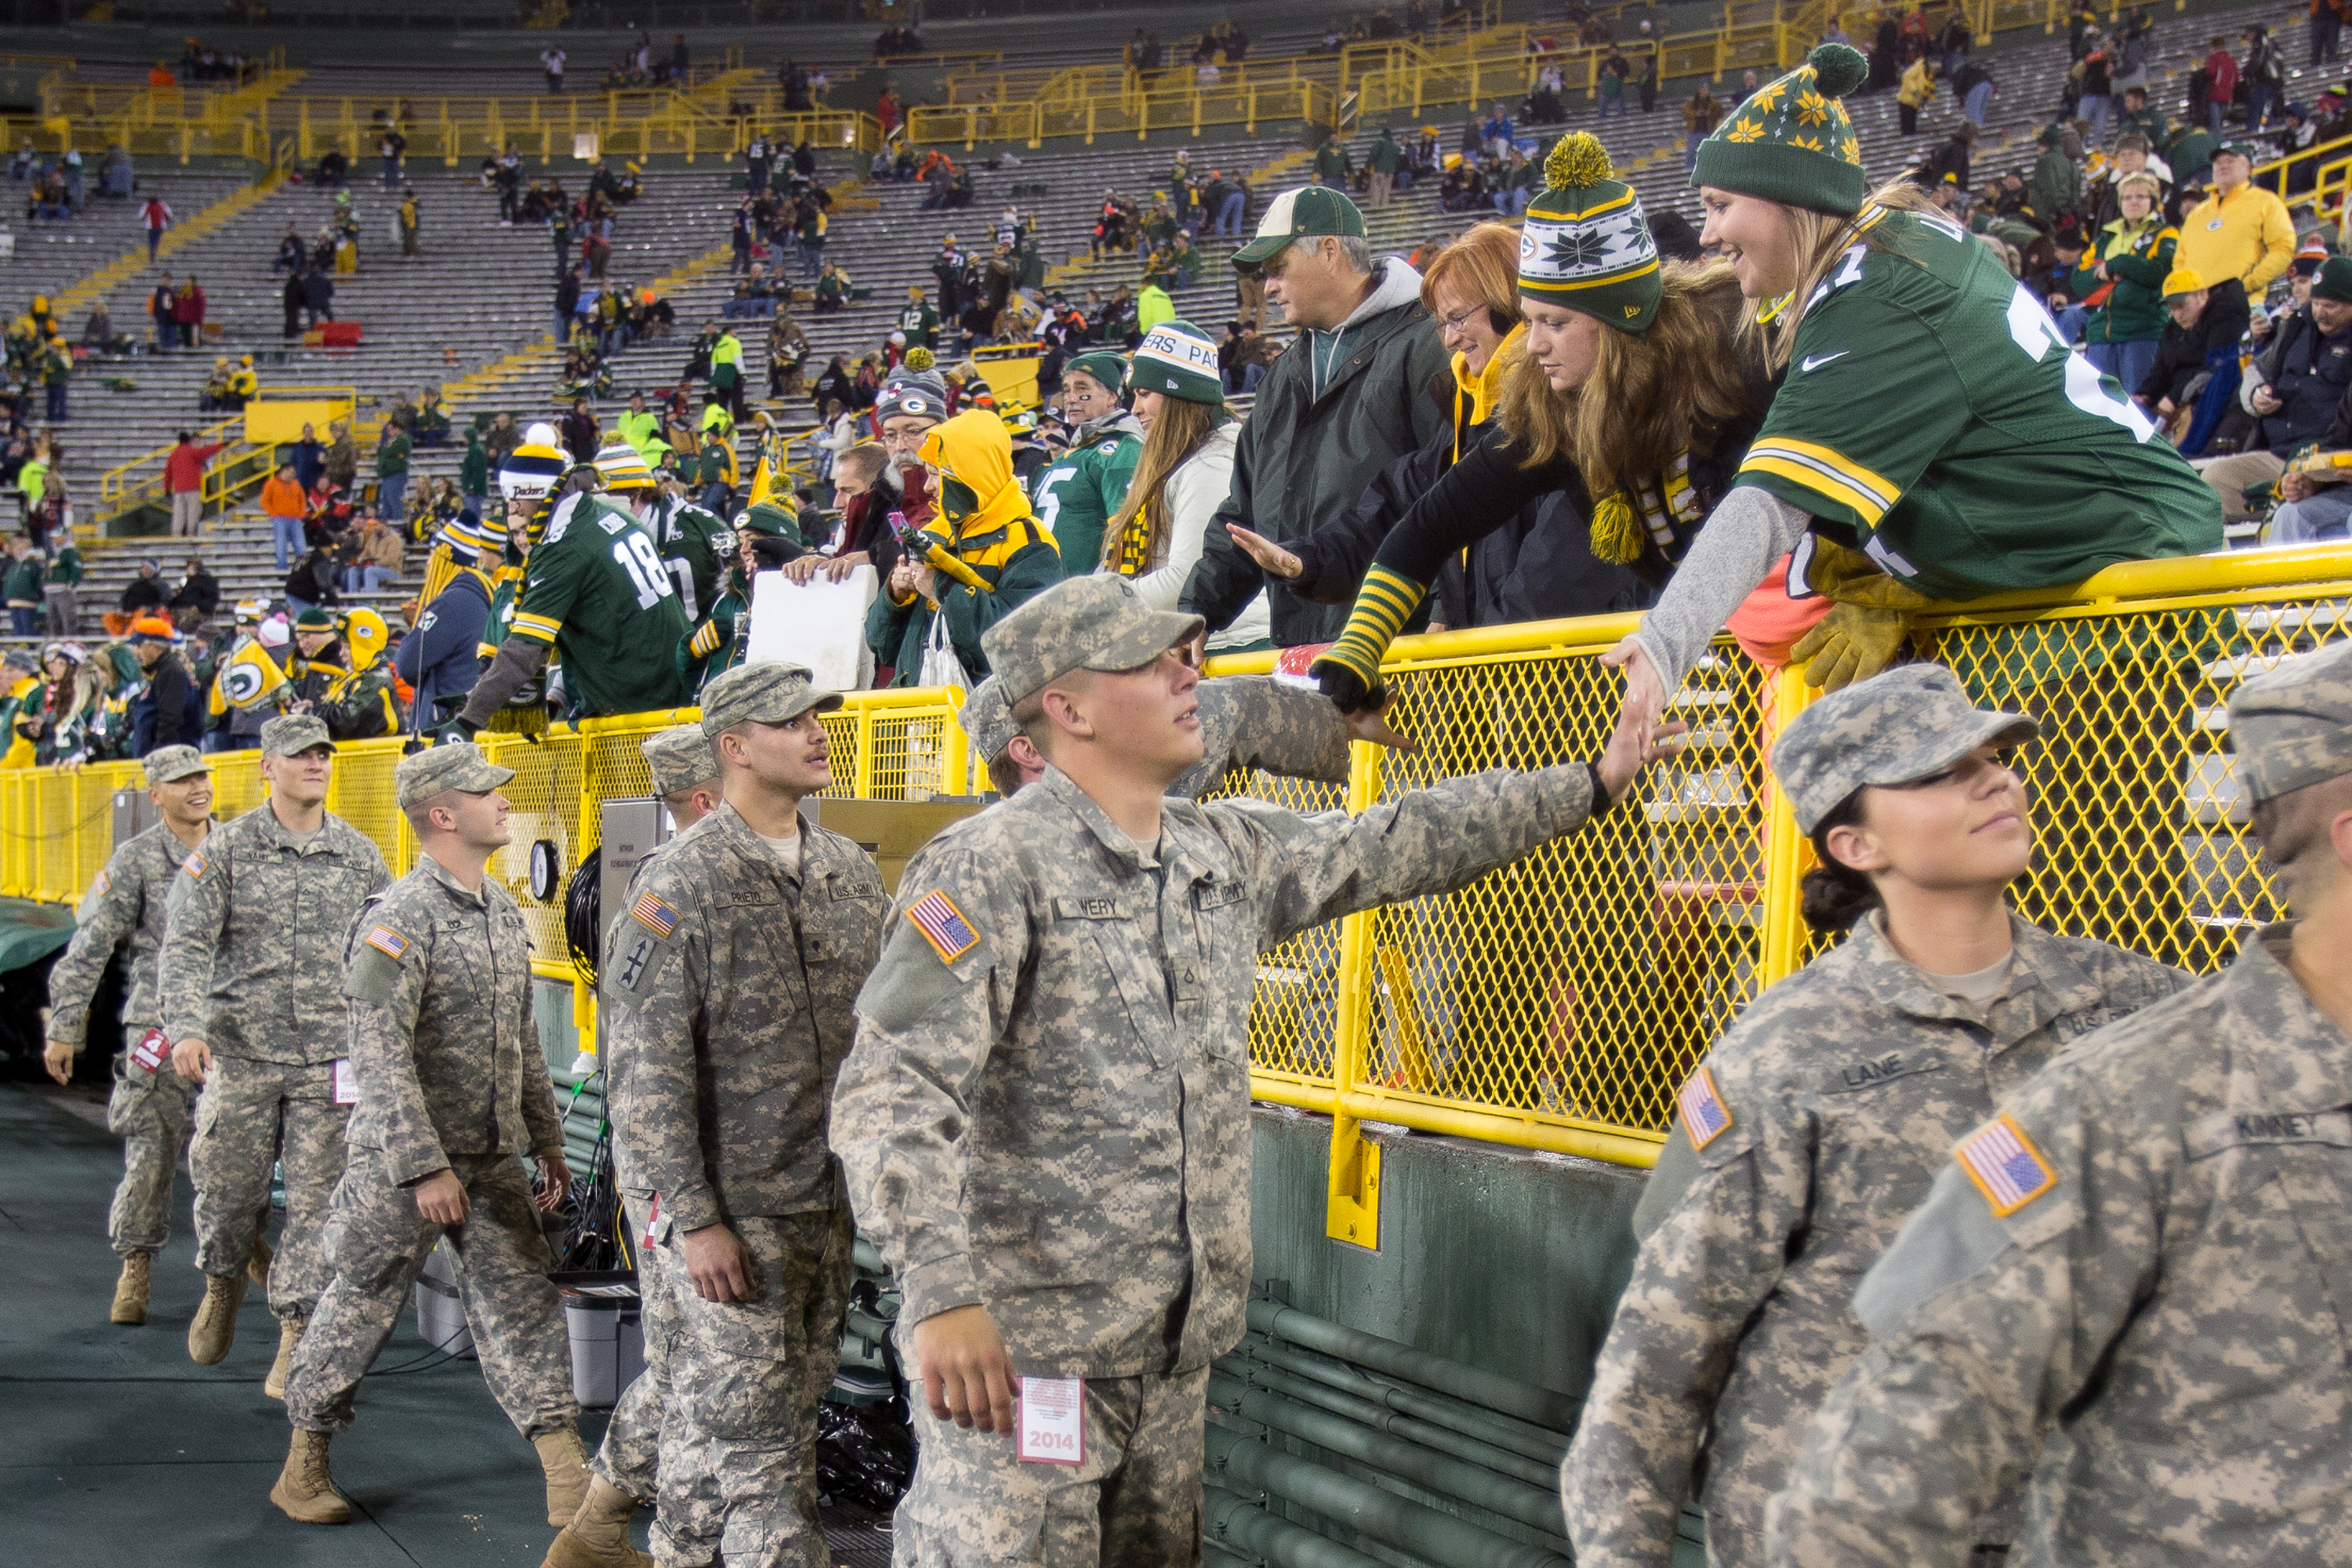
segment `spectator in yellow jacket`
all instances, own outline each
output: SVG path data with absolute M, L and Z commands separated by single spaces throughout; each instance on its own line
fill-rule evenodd
M 2211 162 L 2214 186 L 2211 194 L 2183 216 L 2175 266 L 2196 272 L 2210 285 L 2231 277 L 2242 281 L 2248 300 L 2260 300 L 2268 284 L 2288 268 L 2298 242 L 2295 229 L 2279 195 L 2248 184 L 2252 164 L 2251 151 L 2247 143 L 2231 142 L 2214 152 Z

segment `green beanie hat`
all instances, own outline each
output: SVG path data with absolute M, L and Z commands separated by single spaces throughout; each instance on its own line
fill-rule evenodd
M 1075 370 L 1084 372 L 1115 394 L 1122 389 L 1128 371 L 1127 360 L 1120 354 L 1111 351 L 1094 351 L 1076 356 L 1066 363 L 1065 372 Z
M 1156 324 L 1135 353 L 1130 374 L 1132 386 L 1187 401 L 1221 405 L 1224 400 L 1216 344 L 1209 335 L 1196 325 L 1178 318 Z
M 793 511 L 771 500 L 763 500 L 739 514 L 735 521 L 735 530 L 789 539 L 797 543 L 802 541 L 796 516 Z
M 1520 247 L 1518 290 L 1523 297 L 1576 310 L 1627 332 L 1643 332 L 1655 316 L 1662 295 L 1659 253 L 1638 195 L 1631 186 L 1616 180 L 1605 146 L 1589 132 L 1565 135 L 1545 159 L 1546 189 L 1527 207 Z
M 1859 50 L 1833 42 L 1817 47 L 1801 65 L 1748 97 L 1700 146 L 1689 182 L 1695 186 L 1709 186 L 1837 216 L 1851 216 L 1860 211 L 1866 195 L 1865 177 L 1854 129 L 1840 100 L 1866 79 L 1869 65 Z

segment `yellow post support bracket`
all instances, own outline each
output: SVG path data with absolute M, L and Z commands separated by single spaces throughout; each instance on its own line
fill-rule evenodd
M 1348 1110 L 1345 1097 L 1360 1078 L 1370 1033 L 1370 1000 L 1374 969 L 1372 916 L 1369 911 L 1349 916 L 1341 922 L 1336 1037 L 1333 1054 L 1334 1116 L 1330 1137 L 1326 1237 L 1376 1250 L 1379 1247 L 1381 1149 L 1362 1136 L 1358 1118 Z M 1360 742 L 1353 745 L 1346 808 L 1350 816 L 1359 815 L 1378 801 L 1381 786 L 1383 754 L 1380 747 Z
M 1792 804 L 1768 769 L 1763 818 L 1765 881 L 1768 889 L 1783 891 L 1796 888 L 1811 863 L 1811 847 L 1796 824 Z M 1801 916 L 1801 900 L 1783 896 L 1767 900 L 1764 906 L 1759 984 L 1767 987 L 1796 971 L 1805 961 L 1810 931 Z M 1773 680 L 1772 732 L 1782 732 L 1818 693 L 1804 682 L 1802 666 L 1792 664 L 1783 668 Z

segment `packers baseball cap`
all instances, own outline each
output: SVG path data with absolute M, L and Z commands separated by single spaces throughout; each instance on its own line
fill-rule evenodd
M 1864 786 L 1908 784 L 1949 767 L 1980 746 L 2014 744 L 2040 735 L 2038 721 L 2027 716 L 1975 707 L 1953 671 L 1939 664 L 1905 666 L 1845 688 L 1811 704 L 1784 729 L 1771 752 L 1772 770 L 1790 799 L 1799 829 L 1810 836 L 1836 806 Z
M 515 770 L 489 763 L 474 742 L 459 742 L 436 745 L 403 758 L 394 768 L 396 805 L 404 808 L 450 790 L 477 794 L 497 789 L 516 776 Z
M 1366 237 L 1367 232 L 1362 215 L 1349 196 L 1330 187 L 1310 185 L 1280 193 L 1274 200 L 1261 222 L 1255 238 L 1233 255 L 1232 263 L 1238 271 L 1255 272 L 1297 239 L 1331 236 Z
M 1138 595 L 1129 579 L 1107 574 L 1092 574 L 1063 581 L 1024 603 L 982 635 L 983 649 L 1008 708 L 1022 702 L 1060 677 L 1078 668 L 1114 672 L 1137 669 L 1168 649 L 1198 635 L 1206 626 L 1202 616 L 1150 609 Z

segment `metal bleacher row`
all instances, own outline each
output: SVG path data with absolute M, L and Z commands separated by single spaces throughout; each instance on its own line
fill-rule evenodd
M 203 282 L 213 334 L 203 348 L 93 366 L 74 380 L 72 418 L 58 436 L 81 517 L 89 518 L 103 474 L 167 446 L 175 431 L 218 420 L 197 411 L 197 392 L 217 354 L 256 353 L 264 386 L 341 386 L 356 394 L 363 426 L 397 396 L 441 384 L 459 429 L 477 412 L 509 409 L 522 420 L 550 413 L 560 354 L 551 335 L 555 258 L 545 228 L 499 226 L 496 199 L 470 170 L 412 160 L 405 177 L 420 197 L 424 258 L 402 261 L 391 228 L 395 198 L 367 157 L 352 173 L 362 228 L 359 273 L 336 279 L 335 315 L 366 329 L 356 348 L 307 349 L 282 337 L 281 277 L 269 265 L 289 222 L 310 237 L 331 211 L 333 194 L 292 179 L 272 185 L 230 219 L 103 291 L 117 331 L 147 336 L 146 294 L 160 273 Z M 810 379 L 837 353 L 856 358 L 880 346 L 911 282 L 933 287 L 930 267 L 945 232 L 981 252 L 1006 199 L 1035 215 L 1052 288 L 1072 295 L 1139 280 L 1139 254 L 1087 259 L 1087 239 L 1106 187 L 1149 205 L 1180 143 L 1108 138 L 1084 150 L 946 150 L 974 165 L 975 201 L 965 210 L 922 212 L 919 184 L 859 184 L 865 153 L 823 153 L 819 178 L 851 197 L 836 209 L 825 250 L 868 295 L 837 315 L 796 312 L 811 341 Z M 646 195 L 621 212 L 608 280 L 660 288 L 677 310 L 677 331 L 618 356 L 607 423 L 631 389 L 667 387 L 681 375 L 692 336 L 733 291 L 725 257 L 729 214 L 741 196 L 741 166 L 709 161 L 646 170 Z M 129 250 L 144 251 L 133 202 L 96 200 L 71 224 L 25 226 L 6 275 L 8 304 L 62 290 Z M 2032 160 L 2032 136 L 2054 111 L 2067 59 L 2062 38 L 2035 38 L 1987 54 L 2000 87 L 1976 158 L 1979 175 Z M 1595 123 L 1590 105 L 1572 103 L 1566 126 L 1521 128 L 1549 141 L 1568 129 L 1596 129 L 1649 206 L 1698 216 L 1683 173 L 1679 82 L 1654 110 Z M 1307 178 L 1308 153 L 1297 126 L 1262 126 L 1257 135 L 1194 146 L 1191 166 L 1247 174 L 1255 191 L 1252 223 L 1272 192 Z M 2174 118 L 2205 39 L 2258 19 L 2284 28 L 2301 8 L 2275 4 L 2222 16 L 2165 16 L 2150 50 L 2152 87 Z M 282 589 L 250 491 L 226 515 L 209 518 L 201 549 L 231 599 Z M 1912 139 L 1898 136 L 1891 92 L 1849 100 L 1873 180 L 1891 177 L 1948 133 L 1960 116 L 1948 92 L 1938 92 Z M 1433 184 L 1423 184 L 1369 217 L 1377 247 L 1402 253 L 1434 235 L 1459 232 L 1480 215 L 1440 213 Z M 1207 268 L 1174 298 L 1179 313 L 1218 331 L 1234 311 L 1229 240 L 1197 236 Z M 85 630 L 146 553 L 163 554 L 175 576 L 181 543 L 163 539 L 89 551 Z M 241 188 L 241 175 L 142 171 L 138 193 L 158 192 L 184 222 Z M 422 91 L 426 73 L 398 67 L 317 72 L 339 90 Z M 456 468 L 459 447 L 417 452 L 411 493 Z M 758 402 L 765 321 L 737 321 Z M 1428 111 L 1451 153 L 1474 105 Z M 387 616 L 414 591 L 415 573 L 373 597 Z M 787 430 L 806 429 L 814 416 L 805 401 L 772 410 Z M 1369 120 L 1349 132 L 1359 163 L 1380 125 Z M 576 191 L 588 168 L 562 160 L 554 170 Z M 108 391 L 104 376 L 129 375 L 136 391 Z M 78 340 L 89 300 L 62 324 Z M 1267 37 L 1254 53 L 1304 44 Z M 2290 78 L 2289 99 L 2317 89 Z

